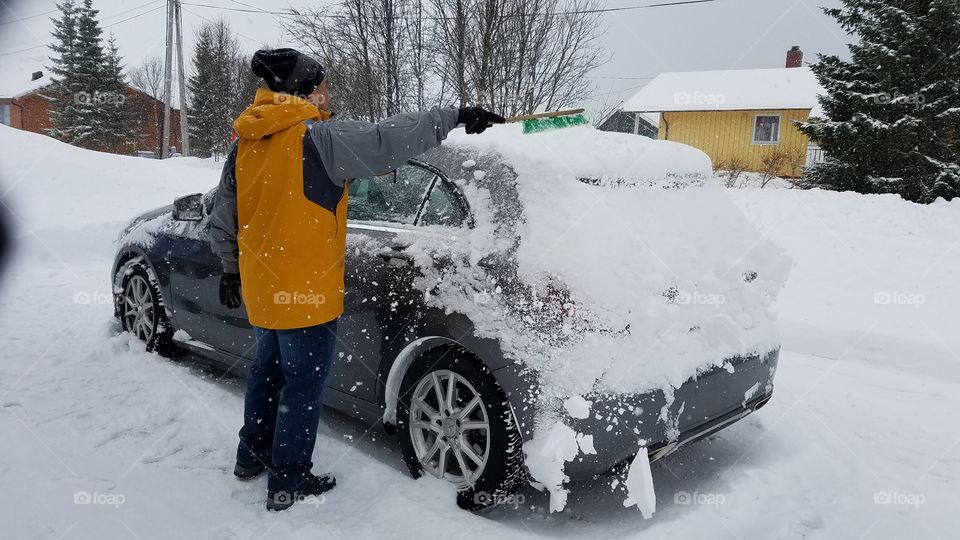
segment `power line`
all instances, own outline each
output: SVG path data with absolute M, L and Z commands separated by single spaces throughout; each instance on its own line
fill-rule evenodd
M 668 2 L 611 8 L 602 8 L 586 10 L 575 10 L 550 13 L 510 14 L 503 15 L 502 18 L 508 18 L 527 17 L 536 15 L 553 16 L 559 16 L 583 14 L 599 14 L 639 10 L 643 9 L 712 3 L 719 0 L 679 0 Z M 286 11 L 266 10 L 240 2 L 236 0 L 231 0 L 247 8 L 239 7 L 231 7 L 192 2 L 182 2 L 182 4 L 197 7 L 246 13 L 255 13 L 286 17 L 295 16 L 295 12 L 291 10 Z M 413 20 L 454 20 L 454 17 L 435 16 L 421 17 L 397 16 L 388 17 L 380 16 L 369 16 L 374 19 Z M 348 15 L 314 13 L 313 15 L 320 18 L 348 18 Z
M 262 41 L 256 39 L 239 32 L 234 29 L 232 32 L 237 35 L 250 41 L 258 46 L 264 45 Z M 206 22 L 213 24 L 216 24 L 216 22 L 192 10 L 185 8 L 183 8 L 184 11 L 201 19 Z M 186 5 L 186 2 L 181 2 L 181 6 Z
M 103 26 L 102 29 L 106 29 L 149 14 L 165 8 L 165 5 L 160 5 L 146 11 Z M 50 42 L 45 43 L 30 47 L 9 51 L 0 52 L 0 56 L 6 56 L 37 49 L 48 47 Z M 150 5 L 163 0 L 153 0 L 139 6 L 111 15 L 107 18 L 112 18 Z
M 161 5 L 153 8 L 147 11 L 141 13 L 137 15 L 132 16 L 119 21 L 114 22 L 107 25 L 103 26 L 103 28 L 109 28 L 117 25 L 140 17 L 159 10 L 165 8 L 165 5 Z M 150 2 L 141 7 L 148 5 L 155 2 Z
M 21 22 L 26 20 L 35 18 L 47 15 L 54 13 L 58 11 L 57 9 L 52 9 L 52 10 L 23 17 L 18 17 L 13 20 L 0 22 L 0 26 L 12 24 Z

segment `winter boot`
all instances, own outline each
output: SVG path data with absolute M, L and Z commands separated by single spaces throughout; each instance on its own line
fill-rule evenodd
M 235 465 L 234 471 L 234 475 L 241 480 L 250 480 L 255 478 L 261 474 L 267 468 L 264 462 L 259 460 L 249 461 L 251 462 L 242 462 L 238 460 Z
M 289 508 L 296 502 L 311 496 L 318 497 L 336 486 L 336 480 L 334 476 L 329 473 L 318 475 L 309 474 L 306 479 L 297 489 L 292 492 L 286 491 L 268 491 L 268 496 L 266 504 L 266 509 L 274 511 L 281 511 Z

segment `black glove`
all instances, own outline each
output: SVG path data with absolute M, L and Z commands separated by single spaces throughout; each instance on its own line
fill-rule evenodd
M 480 107 L 460 108 L 457 123 L 465 125 L 466 134 L 478 134 L 483 133 L 486 129 L 494 124 L 501 124 L 505 123 L 505 119 L 501 116 L 491 112 L 487 111 Z
M 236 273 L 227 273 L 222 276 L 219 285 L 219 295 L 220 303 L 224 306 L 231 309 L 238 309 L 241 305 L 241 285 L 240 274 Z

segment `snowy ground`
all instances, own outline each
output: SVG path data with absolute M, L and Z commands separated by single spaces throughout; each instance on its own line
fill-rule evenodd
M 658 510 L 649 522 L 609 489 L 610 477 L 576 488 L 564 513 L 548 514 L 546 496 L 526 489 L 521 504 L 476 517 L 456 509 L 450 488 L 437 482 L 411 480 L 404 470 L 393 440 L 378 432 L 365 433 L 344 417 L 330 413 L 324 419 L 314 461 L 337 474 L 341 485 L 316 506 L 301 505 L 276 516 L 263 510 L 264 479 L 242 484 L 230 474 L 242 402 L 240 382 L 186 363 L 175 363 L 148 353 L 118 333 L 111 316 L 109 278 L 110 242 L 125 218 L 181 194 L 213 187 L 217 172 L 211 165 L 192 160 L 162 165 L 169 173 L 159 187 L 144 189 L 158 165 L 129 159 L 130 183 L 98 182 L 97 165 L 80 160 L 69 168 L 42 154 L 46 147 L 37 143 L 35 168 L 15 170 L 0 163 L 6 198 L 19 218 L 20 252 L 0 286 L 0 428 L 0 538 L 120 538 L 402 537 L 420 533 L 457 537 L 834 538 L 955 538 L 960 526 L 960 416 L 960 335 L 957 330 L 960 203 L 918 207 L 893 198 L 791 190 L 730 190 L 735 202 L 768 236 L 785 247 L 797 264 L 777 305 L 785 342 L 774 400 L 765 409 L 712 438 L 653 465 Z M 0 143 L 9 144 L 12 134 L 0 129 Z

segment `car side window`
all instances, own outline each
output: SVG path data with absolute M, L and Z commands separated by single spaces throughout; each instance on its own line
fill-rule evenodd
M 411 165 L 406 165 L 399 168 L 394 172 L 383 176 L 356 179 L 349 182 L 348 218 L 358 220 L 384 221 L 407 224 L 414 223 L 424 195 L 436 176 L 434 173 L 423 168 Z
M 438 225 L 452 227 L 463 227 L 467 221 L 467 215 L 457 196 L 448 185 L 438 180 L 430 194 L 425 207 L 418 223 L 420 225 Z

